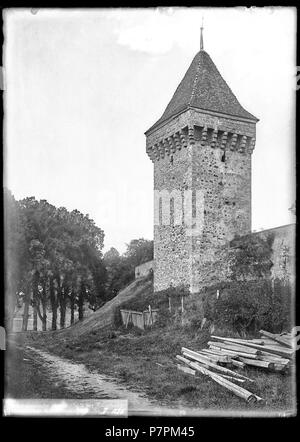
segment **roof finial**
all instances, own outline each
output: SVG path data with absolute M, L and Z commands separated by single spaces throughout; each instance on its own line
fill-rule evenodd
M 202 15 L 202 24 L 200 30 L 201 28 L 200 39 L 200 50 L 203 50 L 204 45 L 203 44 L 203 20 L 204 20 Z

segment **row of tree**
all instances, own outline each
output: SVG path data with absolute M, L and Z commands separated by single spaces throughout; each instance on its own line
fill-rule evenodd
M 8 189 L 4 190 L 5 240 L 5 273 L 6 311 L 7 327 L 11 329 L 15 309 L 21 297 L 24 305 L 23 322 L 23 330 L 27 330 L 29 306 L 33 308 L 33 329 L 37 330 L 38 316 L 41 320 L 43 330 L 47 330 L 47 312 L 52 311 L 52 330 L 56 329 L 59 315 L 60 328 L 66 327 L 66 310 L 70 308 L 70 325 L 75 322 L 75 310 L 78 310 L 78 320 L 83 319 L 85 303 L 94 311 L 113 296 L 133 279 L 135 266 L 152 258 L 153 254 L 153 242 L 142 239 L 131 241 L 124 255 L 120 255 L 116 249 L 110 249 L 103 258 L 104 231 L 95 225 L 94 221 L 77 210 L 69 211 L 63 207 L 58 208 L 44 200 L 37 201 L 33 196 L 17 201 Z

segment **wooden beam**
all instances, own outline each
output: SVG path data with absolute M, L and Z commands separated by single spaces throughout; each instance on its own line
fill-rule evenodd
M 254 360 L 241 357 L 240 356 L 239 360 L 248 365 L 253 366 L 259 367 L 263 368 L 274 369 L 274 363 L 268 361 Z
M 276 354 L 286 357 L 291 358 L 294 352 L 292 349 L 284 348 L 277 348 L 264 345 L 264 346 L 256 344 L 251 343 L 247 343 L 247 346 L 254 348 L 261 351 L 261 354 L 264 354 L 264 352 Z M 214 343 L 212 344 L 216 346 L 216 342 L 212 342 Z
M 268 332 L 263 330 L 260 330 L 259 332 L 260 334 L 269 338 L 289 348 L 292 348 L 292 342 L 287 338 L 282 337 L 284 336 L 279 336 Z
M 216 370 L 229 375 L 231 374 L 251 381 L 250 379 L 242 375 L 224 367 L 220 366 L 217 365 L 211 362 L 206 358 L 199 355 L 195 352 L 188 350 L 183 347 L 182 350 L 184 354 L 192 359 L 197 360 L 195 361 L 203 363 L 206 365 Z
M 234 384 L 226 379 L 220 375 L 214 373 L 199 364 L 195 362 L 191 362 L 187 359 L 177 354 L 176 358 L 181 361 L 185 363 L 198 371 L 203 374 L 209 377 L 222 386 L 248 402 L 249 403 L 255 403 L 257 400 L 256 395 L 241 387 Z
M 188 367 L 186 367 L 180 364 L 177 364 L 177 368 L 182 371 L 188 374 L 194 375 L 196 374 L 196 370 L 192 369 Z

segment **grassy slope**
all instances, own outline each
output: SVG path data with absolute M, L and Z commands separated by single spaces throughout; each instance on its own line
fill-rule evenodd
M 61 337 L 70 338 L 77 336 L 82 336 L 95 330 L 98 330 L 113 326 L 115 319 L 115 315 L 119 308 L 123 303 L 128 301 L 132 298 L 138 298 L 141 296 L 147 296 L 153 293 L 152 281 L 148 278 L 142 278 L 134 281 L 124 289 L 120 291 L 118 295 L 109 301 L 101 308 L 82 321 L 77 323 L 73 326 L 57 332 Z
M 248 368 L 240 372 L 253 379 L 256 383 L 246 383 L 242 386 L 267 400 L 267 404 L 250 406 L 211 380 L 201 375 L 196 377 L 177 371 L 175 356 L 180 353 L 183 346 L 196 350 L 205 347 L 209 337 L 208 331 L 199 331 L 184 327 L 171 321 L 162 328 L 158 323 L 151 329 L 143 331 L 136 329 L 125 329 L 122 325 L 115 329 L 104 327 L 113 324 L 116 308 L 120 306 L 142 311 L 149 303 L 153 306 L 159 306 L 162 301 L 156 301 L 150 279 L 135 281 L 96 313 L 79 324 L 62 332 L 37 334 L 31 332 L 25 339 L 32 345 L 43 347 L 56 354 L 85 364 L 89 367 L 114 376 L 132 388 L 146 391 L 150 397 L 170 406 L 190 406 L 202 409 L 231 410 L 265 410 L 284 411 L 293 410 L 295 406 L 293 399 L 295 395 L 292 388 L 293 375 L 289 374 L 284 375 L 276 373 L 266 372 L 261 369 Z
M 133 388 L 137 388 L 147 392 L 149 396 L 171 406 L 195 406 L 201 409 L 236 410 L 278 410 L 285 411 L 293 409 L 292 376 L 266 372 L 260 369 L 250 368 L 240 372 L 253 379 L 256 383 L 244 383 L 244 387 L 266 399 L 268 404 L 250 406 L 223 388 L 209 379 L 201 375 L 197 378 L 177 371 L 175 357 L 179 353 L 183 345 L 195 350 L 203 348 L 210 337 L 204 333 L 198 334 L 192 333 L 180 327 L 155 328 L 141 333 L 137 330 L 126 330 L 121 328 L 114 332 L 95 331 L 80 338 L 63 339 L 53 336 L 49 339 L 45 334 L 31 334 L 32 344 L 46 348 L 52 352 L 75 361 L 84 363 L 91 368 L 96 369 L 100 372 L 115 376 L 120 380 Z

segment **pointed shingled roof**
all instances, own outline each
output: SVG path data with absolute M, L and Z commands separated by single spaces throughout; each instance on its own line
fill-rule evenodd
M 200 109 L 248 119 L 256 122 L 259 120 L 243 108 L 221 75 L 211 58 L 204 50 L 200 50 L 196 55 L 193 60 L 183 79 L 177 88 L 172 98 L 162 116 L 147 132 L 159 125 L 161 123 L 191 107 L 199 108 Z

